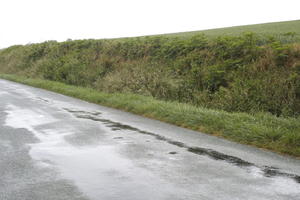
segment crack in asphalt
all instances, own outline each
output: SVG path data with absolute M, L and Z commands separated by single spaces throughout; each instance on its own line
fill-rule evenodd
M 285 177 L 290 178 L 294 180 L 298 183 L 300 183 L 300 176 L 295 174 L 288 173 L 280 171 L 280 169 L 270 166 L 259 166 L 253 163 L 249 162 L 237 157 L 229 155 L 216 151 L 212 149 L 199 147 L 192 147 L 185 144 L 181 142 L 173 140 L 164 136 L 150 132 L 138 129 L 129 125 L 124 124 L 106 119 L 100 118 L 101 112 L 91 112 L 76 110 L 74 109 L 62 108 L 72 114 L 76 117 L 82 119 L 86 119 L 95 121 L 103 123 L 107 127 L 111 128 L 112 131 L 127 130 L 137 132 L 143 134 L 152 136 L 158 140 L 167 142 L 168 143 L 187 150 L 189 152 L 199 155 L 208 157 L 212 159 L 217 160 L 224 161 L 233 165 L 243 168 L 255 167 L 259 169 L 265 177 L 270 177 L 268 178 L 277 177 Z

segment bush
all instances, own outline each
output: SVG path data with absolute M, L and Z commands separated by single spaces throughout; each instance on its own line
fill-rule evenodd
M 300 116 L 300 45 L 295 38 L 294 34 L 287 34 L 279 36 L 263 36 L 250 33 L 245 33 L 239 36 L 223 36 L 215 38 L 208 38 L 202 34 L 181 38 L 161 36 L 105 40 L 80 40 L 61 42 L 50 41 L 39 44 L 34 44 L 22 46 L 14 46 L 0 51 L 0 73 L 6 73 L 19 74 L 34 78 L 38 77 L 79 86 L 92 87 L 108 92 L 118 92 L 135 93 L 150 96 L 161 99 L 184 102 L 202 106 L 230 111 L 255 112 L 268 112 L 275 115 L 294 116 Z

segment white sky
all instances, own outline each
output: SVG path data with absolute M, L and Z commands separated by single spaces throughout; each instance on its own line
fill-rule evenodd
M 221 27 L 279 21 L 293 20 L 300 19 L 300 0 L 0 0 L 0 48 L 16 44 L 23 44 L 41 42 L 47 40 L 52 40 L 63 41 L 67 39 L 109 38 L 135 36 L 187 31 L 200 30 Z

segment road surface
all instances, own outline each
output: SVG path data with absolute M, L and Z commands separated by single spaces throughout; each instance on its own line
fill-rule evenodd
M 7 200 L 180 200 L 280 200 L 300 200 L 300 161 L 251 147 L 234 143 L 218 138 L 113 109 L 93 104 L 47 91 L 30 87 L 4 80 L 0 80 L 0 200 Z

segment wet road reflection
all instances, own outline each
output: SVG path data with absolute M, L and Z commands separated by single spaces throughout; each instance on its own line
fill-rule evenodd
M 279 199 L 300 199 L 299 161 L 264 152 L 250 147 L 246 147 L 217 138 L 186 130 L 151 120 L 77 100 L 71 98 L 18 84 L 0 80 L 0 84 L 6 86 L 1 88 L 0 96 L 1 100 L 0 111 L 0 199 L 7 200 L 73 199 L 78 200 L 120 199 L 124 200 L 153 199 L 216 199 L 226 200 L 237 199 L 260 200 Z M 250 156 L 257 158 L 257 161 Z

